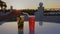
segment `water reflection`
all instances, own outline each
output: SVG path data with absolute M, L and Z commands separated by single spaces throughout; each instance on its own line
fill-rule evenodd
M 43 22 L 43 26 L 39 26 L 38 24 L 40 23 L 36 23 L 35 26 L 35 34 L 40 34 L 38 33 L 43 34 L 60 34 L 60 24 L 53 23 Z
M 18 34 L 17 23 L 18 22 L 9 22 L 5 23 L 1 25 L 0 26 L 0 34 Z
M 35 34 L 60 34 L 60 24 L 47 22 L 43 22 L 43 26 L 40 26 L 38 21 L 37 23 L 36 21 L 35 26 Z M 8 22 L 6 23 L 2 24 L 4 25 L 0 25 L 0 34 L 18 34 L 18 31 L 17 22 Z M 26 22 L 24 24 L 24 34 L 29 34 L 29 24 L 30 23 Z
M 43 25 L 43 21 L 39 21 L 39 25 L 42 26 Z

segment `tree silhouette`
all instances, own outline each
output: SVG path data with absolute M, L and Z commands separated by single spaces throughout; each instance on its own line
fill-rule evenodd
M 6 9 L 7 6 L 5 2 L 0 0 L 0 4 L 1 10 L 4 6 Z

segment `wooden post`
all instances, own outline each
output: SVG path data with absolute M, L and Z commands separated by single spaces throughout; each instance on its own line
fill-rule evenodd
M 21 17 L 17 17 L 18 25 L 18 34 L 23 34 L 23 30 L 24 24 L 24 16 L 19 16 Z

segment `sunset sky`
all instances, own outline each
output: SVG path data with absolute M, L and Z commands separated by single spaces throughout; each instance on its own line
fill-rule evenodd
M 8 7 L 8 8 L 12 5 L 14 9 L 26 9 L 24 8 L 29 9 L 37 9 L 37 8 L 39 5 L 38 6 L 39 2 L 43 2 L 44 3 L 44 7 L 47 8 L 60 8 L 60 0 L 1 0 L 7 3 Z

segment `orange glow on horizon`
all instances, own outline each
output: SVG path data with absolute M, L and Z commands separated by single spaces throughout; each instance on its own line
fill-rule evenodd
M 7 9 L 10 9 L 11 4 L 12 5 L 14 9 L 38 9 L 39 3 L 39 2 L 43 2 L 45 8 L 60 8 L 60 1 L 59 3 L 60 0 L 42 0 L 44 1 L 40 0 L 32 0 L 34 1 L 30 0 L 1 0 L 5 2 L 6 2 L 7 6 L 8 6 Z

